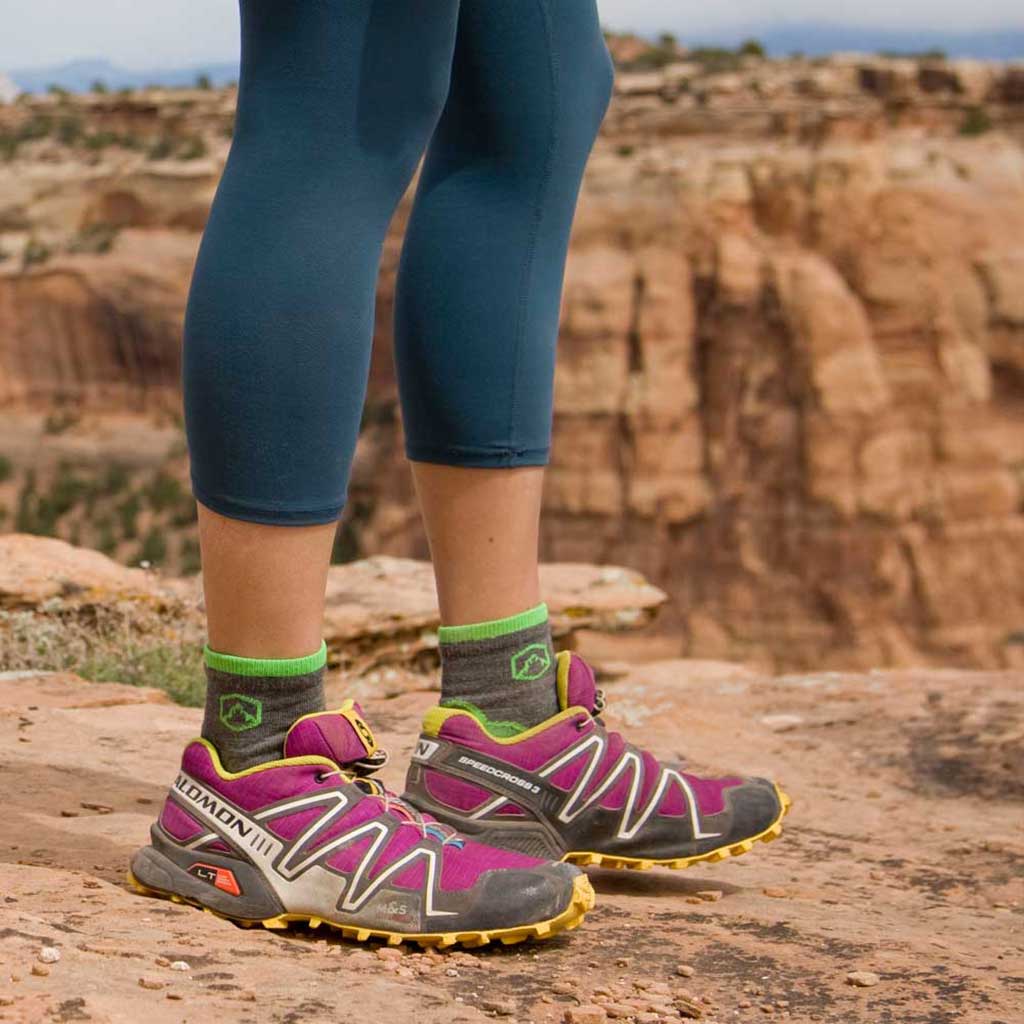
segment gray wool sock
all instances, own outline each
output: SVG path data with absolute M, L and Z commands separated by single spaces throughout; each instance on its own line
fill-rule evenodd
M 288 659 L 252 659 L 213 651 L 207 646 L 204 650 L 207 681 L 207 694 L 201 735 L 214 745 L 226 770 L 236 772 L 283 756 L 284 739 L 289 728 L 300 716 L 325 710 L 323 679 L 326 661 L 326 646 L 323 642 L 318 652 L 304 657 Z
M 465 708 L 476 713 L 497 733 L 508 735 L 542 722 L 559 711 L 556 681 L 556 661 L 553 650 L 547 605 L 543 604 L 516 615 L 502 619 L 459 626 L 442 626 L 438 632 L 442 666 L 441 702 L 444 706 Z

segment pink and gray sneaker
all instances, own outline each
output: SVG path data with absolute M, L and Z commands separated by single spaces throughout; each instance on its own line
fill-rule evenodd
M 540 857 L 611 867 L 648 868 L 657 864 L 678 869 L 700 861 L 717 861 L 749 851 L 754 842 L 774 840 L 791 801 L 777 785 L 760 778 L 701 778 L 676 765 L 663 763 L 606 729 L 598 716 L 605 705 L 591 669 L 580 657 L 563 651 L 558 657 L 557 687 L 561 712 L 533 728 L 517 732 L 495 727 L 468 709 L 441 706 L 428 711 L 407 777 L 404 800 L 479 841 Z
M 151 831 L 151 844 L 134 854 L 128 879 L 140 892 L 194 905 L 243 924 L 282 928 L 295 921 L 329 925 L 354 939 L 381 938 L 392 944 L 413 940 L 423 946 L 482 945 L 493 940 L 508 944 L 547 937 L 578 925 L 595 900 L 587 878 L 577 868 L 487 846 L 465 838 L 404 802 L 367 777 L 386 761 L 356 705 L 349 701 L 336 710 L 305 716 L 294 723 L 285 740 L 283 758 L 235 774 L 223 770 L 214 746 L 199 738 L 185 749 L 179 774 Z

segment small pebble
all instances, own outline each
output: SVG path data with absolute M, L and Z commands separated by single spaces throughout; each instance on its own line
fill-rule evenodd
M 603 1007 L 607 1015 L 611 1019 L 625 1019 L 633 1016 L 636 1012 L 635 1008 L 619 1002 L 606 1002 Z
M 788 893 L 785 889 L 768 887 L 762 890 L 763 894 L 768 897 L 781 899 L 788 897 Z
M 31 969 L 31 974 L 35 976 L 45 977 L 49 975 L 50 971 L 47 966 L 40 964 L 34 964 Z
M 676 974 L 683 977 L 691 977 L 695 974 L 695 970 L 691 965 L 685 964 L 679 964 L 676 968 Z
M 859 970 L 848 973 L 846 977 L 846 983 L 856 987 L 871 987 L 878 984 L 880 980 L 879 976 L 873 972 L 867 971 Z
M 176 971 L 186 972 L 191 969 L 189 964 L 185 961 L 181 960 L 170 962 L 170 969 Z
M 510 1016 L 515 1014 L 517 1009 L 517 1004 L 512 999 L 505 999 L 495 998 L 482 1000 L 479 1005 L 483 1011 L 493 1013 L 499 1016 Z
M 150 990 L 158 990 L 165 987 L 165 983 L 161 981 L 140 977 L 138 980 L 139 987 Z
M 38 956 L 39 961 L 46 964 L 53 964 L 58 962 L 61 958 L 61 951 L 55 947 L 45 946 L 40 949 Z
M 377 958 L 383 961 L 398 961 L 402 959 L 403 953 L 399 948 L 385 946 L 377 949 L 376 954 Z
M 165 997 L 170 1000 L 182 1000 L 183 998 L 182 994 L 174 992 L 168 992 Z
M 457 969 L 453 968 L 447 968 L 445 971 L 446 976 L 450 977 L 455 978 L 459 977 L 459 973 Z
M 171 961 L 167 958 L 159 954 L 154 960 L 154 962 L 157 966 L 166 967 L 170 966 Z
M 586 1004 L 566 1009 L 564 1016 L 565 1024 L 603 1024 L 608 1018 L 605 1009 L 593 1004 Z
M 696 892 L 697 899 L 707 902 L 716 902 L 722 899 L 724 893 L 720 890 L 704 890 Z

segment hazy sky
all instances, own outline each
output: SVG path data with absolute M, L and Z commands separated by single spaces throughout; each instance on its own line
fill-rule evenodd
M 15 68 L 58 63 L 81 57 L 102 57 L 130 68 L 171 66 L 233 59 L 236 52 L 237 0 L 0 0 L 0 68 Z M 610 28 L 649 31 L 666 28 L 675 31 L 682 41 L 699 41 L 701 32 L 736 25 L 784 20 L 805 20 L 888 27 L 966 30 L 1024 24 L 1021 0 L 979 0 L 969 4 L 958 0 L 899 0 L 843 0 L 823 6 L 820 0 L 717 0 L 713 5 L 704 0 L 598 0 L 604 24 Z

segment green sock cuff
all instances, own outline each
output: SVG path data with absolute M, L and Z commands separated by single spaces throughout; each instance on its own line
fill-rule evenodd
M 320 647 L 315 653 L 301 657 L 285 659 L 264 659 L 243 657 L 214 651 L 208 645 L 204 646 L 204 658 L 206 666 L 221 672 L 250 677 L 258 676 L 285 677 L 303 675 L 317 671 L 325 666 L 327 659 L 326 641 L 322 641 Z
M 447 644 L 496 638 L 545 623 L 548 619 L 548 606 L 543 602 L 534 608 L 506 618 L 456 626 L 441 626 L 438 631 L 439 642 Z
M 440 701 L 441 707 L 466 711 L 475 717 L 490 735 L 502 738 L 508 738 L 520 734 L 526 730 L 526 726 L 514 721 L 501 721 L 489 719 L 485 712 L 473 703 L 462 699 L 454 698 Z

